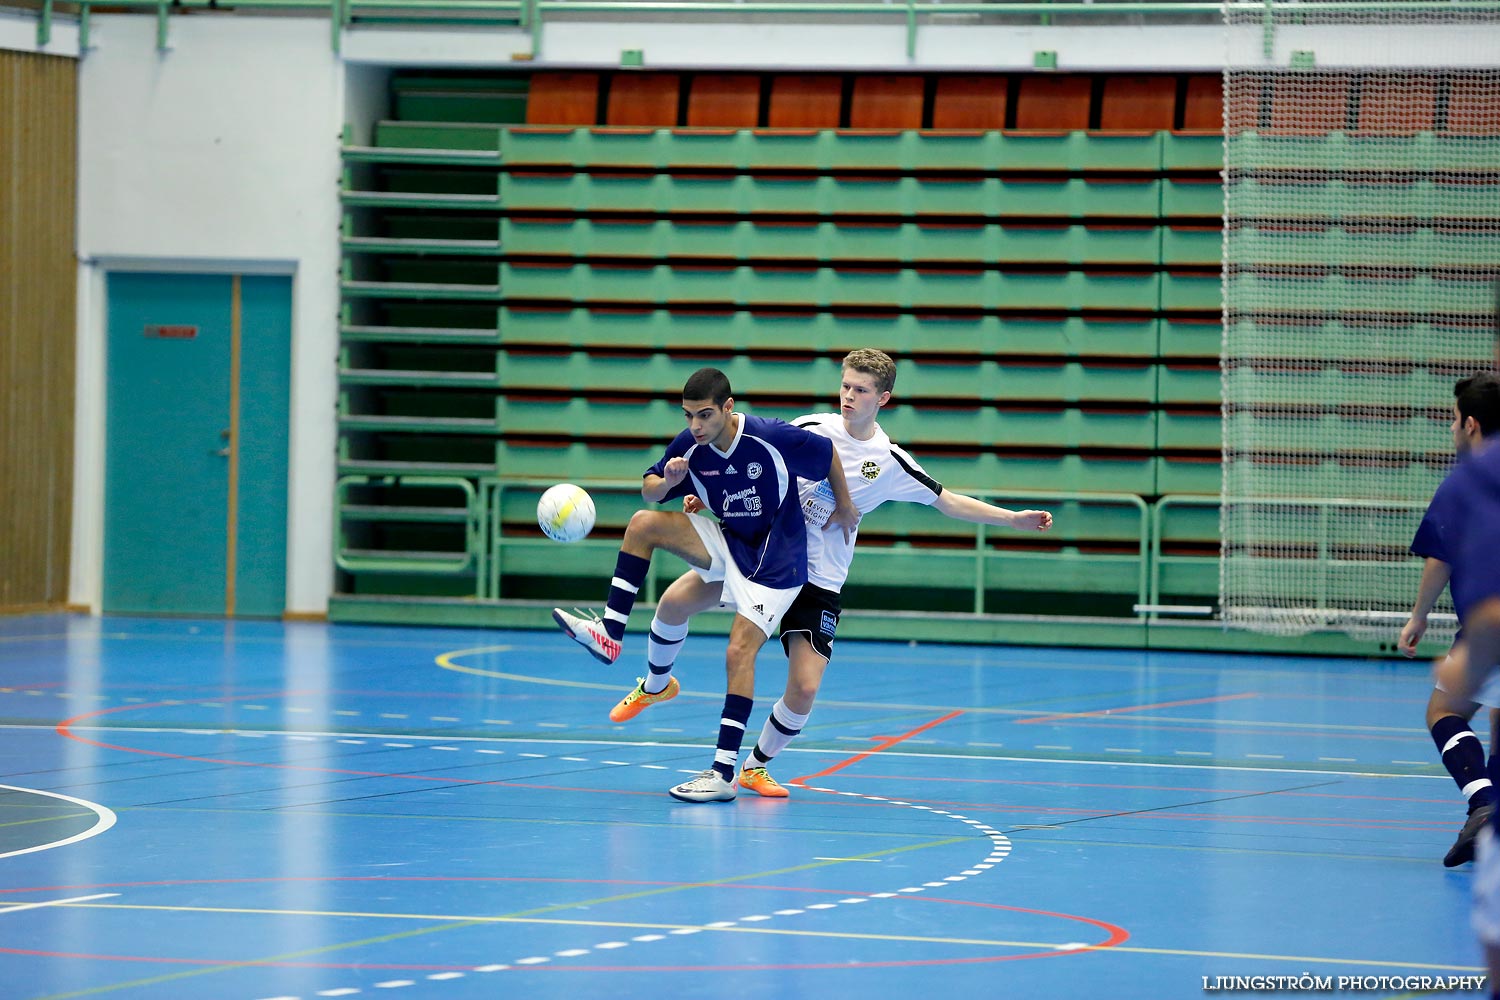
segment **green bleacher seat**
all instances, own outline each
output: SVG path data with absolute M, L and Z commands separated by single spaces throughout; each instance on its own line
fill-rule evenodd
M 497 490 L 490 477 L 635 483 L 683 424 L 677 393 L 690 372 L 709 364 L 729 373 L 742 411 L 786 418 L 833 409 L 842 353 L 869 345 L 898 356 L 899 381 L 881 424 L 949 488 L 1125 494 L 1219 494 L 1222 140 L 1209 120 L 1212 75 L 1175 76 L 1130 80 L 985 74 L 926 82 L 811 73 L 735 76 L 715 97 L 712 73 L 510 71 L 394 73 L 389 120 L 376 123 L 369 147 L 344 142 L 338 470 L 346 476 L 458 476 L 498 503 L 480 564 L 447 574 L 426 572 L 463 556 L 470 513 L 450 502 L 415 505 L 376 491 L 340 502 L 342 590 L 460 597 L 592 595 L 640 495 L 632 488 L 600 488 L 595 536 L 565 547 L 541 538 L 533 513 L 540 485 Z M 985 611 L 1018 609 L 1023 590 L 1065 595 L 1048 606 L 1126 613 L 1145 587 L 1138 502 L 1093 503 L 997 500 L 1056 510 L 1060 526 L 1046 537 L 991 530 L 977 551 L 974 528 L 911 505 L 888 505 L 867 520 L 856 588 L 921 579 L 953 578 L 956 586 L 922 591 L 933 608 L 971 611 L 977 572 Z M 1160 585 L 1165 594 L 1213 594 L 1218 512 L 1184 508 L 1166 522 Z M 1265 240 L 1267 263 L 1316 264 L 1332 242 L 1363 240 L 1359 226 L 1333 220 L 1293 242 Z M 1369 308 L 1435 301 L 1434 278 L 1417 274 L 1376 295 Z M 1357 319 L 1328 321 L 1317 343 L 1336 362 L 1360 342 Z M 1286 482 L 1331 489 L 1340 481 L 1337 461 L 1290 463 Z M 1333 141 L 1340 162 L 1374 170 L 1369 143 Z M 1461 184 L 1419 193 L 1433 209 L 1468 204 Z M 1352 411 L 1326 430 L 1360 442 L 1368 422 Z M 1420 455 L 1392 474 L 1405 487 L 1432 477 Z M 1301 303 L 1322 276 L 1263 290 Z M 1415 388 L 1451 392 L 1451 378 L 1417 366 Z M 1263 313 L 1235 321 L 1259 324 L 1273 348 L 1276 334 Z M 1428 233 L 1402 228 L 1398 242 L 1419 248 Z M 1467 322 L 1441 311 L 1412 325 Z M 1478 164 L 1488 155 L 1474 142 L 1463 155 Z M 1240 140 L 1274 145 L 1288 137 L 1251 135 Z M 677 575 L 658 565 L 651 588 Z M 1288 194 L 1264 176 L 1244 181 Z

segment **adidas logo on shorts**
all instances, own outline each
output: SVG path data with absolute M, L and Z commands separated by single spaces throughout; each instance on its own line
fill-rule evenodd
M 759 614 L 764 614 L 764 607 L 761 603 L 753 606 L 754 611 Z

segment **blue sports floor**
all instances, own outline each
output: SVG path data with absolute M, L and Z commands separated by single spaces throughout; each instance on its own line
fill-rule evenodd
M 794 797 L 693 805 L 670 800 L 664 789 L 709 764 L 722 698 L 722 637 L 689 637 L 678 664 L 684 695 L 618 727 L 605 714 L 641 671 L 645 643 L 632 634 L 620 665 L 602 667 L 559 633 L 45 616 L 0 619 L 0 990 L 5 1000 L 98 996 L 128 1000 L 312 998 L 870 998 L 1204 998 L 1203 976 L 1399 977 L 1364 996 L 1421 996 L 1420 978 L 1482 972 L 1467 918 L 1470 871 L 1440 866 L 1465 812 L 1421 722 L 1429 685 L 1424 664 L 1136 652 L 841 642 L 808 730 L 773 766 Z M 763 651 L 747 752 L 786 676 L 779 647 Z

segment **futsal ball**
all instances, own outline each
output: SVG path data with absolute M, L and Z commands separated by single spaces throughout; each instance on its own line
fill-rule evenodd
M 591 496 L 579 486 L 571 484 L 558 484 L 546 490 L 538 502 L 537 515 L 540 528 L 551 540 L 567 543 L 575 542 L 587 536 L 595 524 L 595 508 Z

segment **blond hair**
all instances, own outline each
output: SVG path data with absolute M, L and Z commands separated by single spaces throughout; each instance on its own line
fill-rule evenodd
M 896 366 L 894 360 L 884 352 L 874 349 L 856 349 L 845 356 L 842 362 L 842 368 L 849 369 L 875 377 L 877 390 L 883 393 L 893 391 L 896 375 Z

